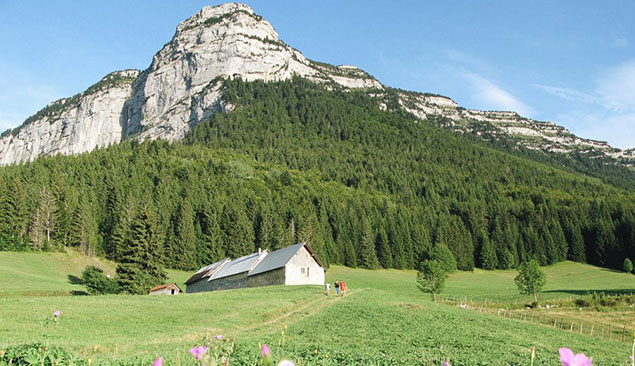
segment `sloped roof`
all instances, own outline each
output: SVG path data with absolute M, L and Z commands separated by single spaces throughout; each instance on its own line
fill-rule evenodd
M 179 287 L 179 286 L 174 283 L 168 283 L 170 284 L 165 284 L 154 287 L 148 291 L 151 292 L 149 293 L 156 291 L 166 288 L 171 287 L 175 287 L 179 289 L 180 292 L 181 290 Z
M 275 251 L 266 256 L 248 275 L 251 276 L 277 269 L 285 266 L 302 247 L 306 247 L 311 255 L 321 267 L 323 267 L 322 263 L 317 258 L 307 244 L 304 242 L 283 248 Z
M 229 257 L 222 260 L 201 268 L 194 275 L 188 279 L 185 283 L 187 285 L 191 284 L 206 277 L 210 277 L 214 274 L 216 270 L 220 269 L 220 267 L 228 261 L 229 261 Z
M 235 259 L 230 262 L 226 264 L 217 272 L 210 277 L 209 281 L 212 281 L 221 278 L 227 277 L 241 273 L 245 272 L 249 272 L 262 258 L 261 257 L 267 258 L 269 252 L 265 250 L 260 253 L 256 253 L 248 255 Z

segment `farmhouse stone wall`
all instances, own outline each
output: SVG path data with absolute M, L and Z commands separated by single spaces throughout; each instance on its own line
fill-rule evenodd
M 208 288 L 208 278 L 204 278 L 202 279 L 197 281 L 193 283 L 187 285 L 186 292 L 189 293 L 203 292 L 210 291 Z
M 285 285 L 285 268 L 280 268 L 275 270 L 274 270 L 258 274 L 259 275 L 250 276 L 248 277 L 249 281 L 249 287 L 255 287 L 277 285 Z
M 285 268 L 285 285 L 324 285 L 324 268 L 320 267 L 316 261 L 311 256 L 306 247 L 302 247 L 287 264 Z M 308 277 L 307 274 L 307 268 L 308 270 Z

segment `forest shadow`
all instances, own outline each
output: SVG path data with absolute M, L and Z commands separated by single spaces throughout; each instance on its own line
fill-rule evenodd
M 630 289 L 603 289 L 581 290 L 560 290 L 562 289 L 554 290 L 542 291 L 542 293 L 565 293 L 573 295 L 578 295 L 582 296 L 603 293 L 606 295 L 619 295 L 630 294 L 635 293 L 635 287 Z
M 70 274 L 66 277 L 68 277 L 69 283 L 76 285 L 80 285 L 84 283 L 83 282 L 81 278 L 74 275 L 70 275 Z

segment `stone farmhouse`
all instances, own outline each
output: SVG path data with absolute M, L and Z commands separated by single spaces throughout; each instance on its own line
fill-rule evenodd
M 323 285 L 325 269 L 323 265 L 309 246 L 305 243 L 300 243 L 271 252 L 267 250 L 260 250 L 255 253 L 231 260 L 227 258 L 199 269 L 192 277 L 185 282 L 187 286 L 186 292 L 189 293 L 220 290 L 273 285 Z

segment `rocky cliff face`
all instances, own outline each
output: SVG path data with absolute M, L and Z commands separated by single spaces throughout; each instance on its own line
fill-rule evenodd
M 74 154 L 119 142 L 126 138 L 179 140 L 194 126 L 214 113 L 233 108 L 221 102 L 221 86 L 223 78 L 239 78 L 249 81 L 257 80 L 274 81 L 300 76 L 331 87 L 363 88 L 380 97 L 386 92 L 386 88 L 369 74 L 353 66 L 333 66 L 306 59 L 301 53 L 282 42 L 271 25 L 243 4 L 225 4 L 215 7 L 206 7 L 179 25 L 173 38 L 155 55 L 149 68 L 143 71 L 127 70 L 110 74 L 84 92 L 72 97 L 54 102 L 25 121 L 21 127 L 5 132 L 0 139 L 0 165 L 32 160 L 41 155 Z M 539 135 L 543 140 L 553 142 L 552 150 L 567 149 L 576 144 L 590 144 L 613 154 L 623 154 L 605 144 L 577 138 L 559 126 L 532 121 L 508 112 L 485 112 L 462 109 L 448 97 L 399 92 L 399 102 L 402 108 L 425 120 L 437 116 L 447 117 L 448 127 L 459 129 L 470 121 L 478 121 L 495 125 L 502 134 Z
M 443 96 L 397 91 L 400 107 L 423 120 L 439 120 L 441 126 L 465 133 L 469 132 L 480 134 L 482 130 L 487 129 L 490 134 L 515 138 L 517 143 L 531 149 L 554 153 L 570 153 L 577 152 L 593 155 L 604 155 L 616 159 L 619 163 L 629 166 L 635 166 L 635 149 L 622 150 L 611 147 L 607 142 L 581 138 L 570 133 L 567 129 L 552 122 L 538 121 L 523 117 L 514 112 L 502 111 L 483 111 L 466 109 L 461 107 L 451 99 Z M 383 97 L 381 93 L 375 96 Z M 444 117 L 441 119 L 435 119 L 435 117 Z
M 31 161 L 40 155 L 75 154 L 90 151 L 96 148 L 120 142 L 122 137 L 122 111 L 126 102 L 130 98 L 132 91 L 132 83 L 138 76 L 139 72 L 135 70 L 128 70 L 109 74 L 86 91 L 72 97 L 55 101 L 25 121 L 21 127 L 4 132 L 0 140 L 0 164 L 4 165 L 24 161 Z

